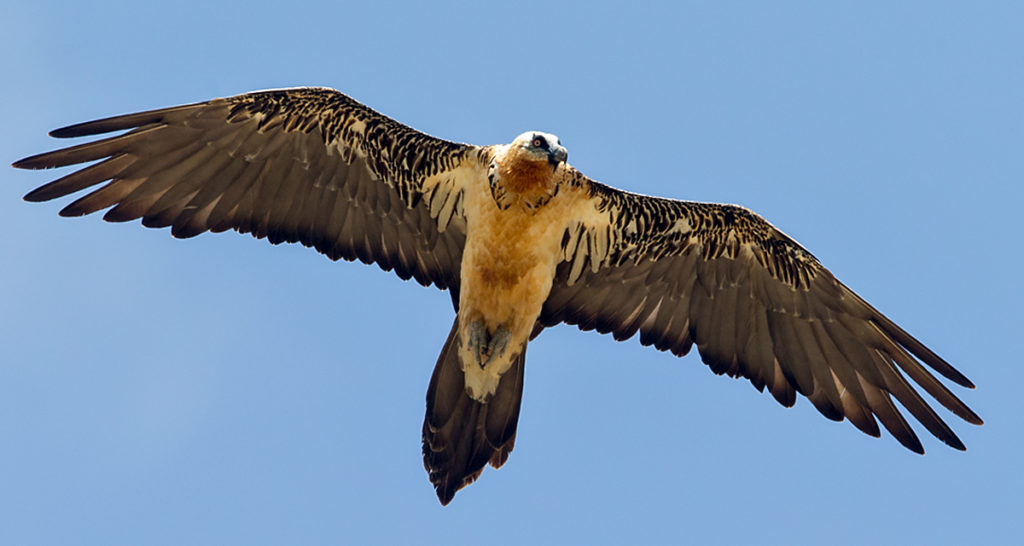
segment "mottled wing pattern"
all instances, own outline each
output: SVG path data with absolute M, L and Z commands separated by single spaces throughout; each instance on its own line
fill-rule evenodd
M 881 435 L 875 417 L 907 448 L 923 454 L 919 439 L 894 404 L 893 397 L 940 440 L 957 449 L 965 449 L 962 442 L 913 387 L 908 378 L 952 412 L 974 425 L 983 421 L 930 373 L 922 363 L 959 385 L 974 387 L 967 378 L 841 283 L 806 250 L 762 218 L 742 207 L 670 200 L 627 193 L 593 182 L 576 173 L 575 186 L 586 194 L 594 208 L 568 229 L 563 240 L 563 258 L 540 320 L 546 326 L 564 322 L 626 339 L 639 332 L 641 343 L 684 356 L 695 343 L 703 360 L 716 373 L 747 377 L 760 391 L 766 387 L 783 406 L 794 405 L 796 392 L 806 396 L 824 416 L 835 421 L 847 418 L 858 428 L 873 437 Z
M 13 165 L 20 168 L 41 169 L 99 161 L 26 194 L 28 201 L 47 201 L 105 183 L 61 210 L 61 216 L 78 216 L 109 208 L 103 218 L 110 221 L 141 220 L 146 227 L 170 227 L 175 237 L 190 237 L 206 231 L 219 232 L 232 229 L 274 242 L 297 242 L 313 247 L 333 259 L 359 260 L 396 272 L 400 277 L 453 290 L 457 302 L 459 270 L 466 231 L 461 202 L 465 183 L 474 176 L 482 176 L 479 164 L 487 150 L 431 137 L 385 117 L 341 93 L 327 88 L 299 88 L 258 92 L 88 122 L 52 131 L 52 137 L 76 137 L 128 130 L 122 134 L 26 158 Z

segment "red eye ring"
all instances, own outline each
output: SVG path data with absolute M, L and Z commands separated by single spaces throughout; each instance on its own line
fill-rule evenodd
M 537 138 L 532 141 L 532 145 L 535 147 L 541 147 L 542 145 L 542 140 L 538 138 Z

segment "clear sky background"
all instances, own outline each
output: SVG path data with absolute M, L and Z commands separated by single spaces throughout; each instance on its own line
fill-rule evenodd
M 973 427 L 942 410 L 970 450 L 951 451 L 918 427 L 928 455 L 910 454 L 888 435 L 875 439 L 821 417 L 805 399 L 788 411 L 744 381 L 712 375 L 694 353 L 683 359 L 567 326 L 551 329 L 530 346 L 518 441 L 509 461 L 440 507 L 421 464 L 420 433 L 428 378 L 453 317 L 448 296 L 361 264 L 334 263 L 300 246 L 278 246 L 231 233 L 178 241 L 166 231 L 56 216 L 68 201 L 27 204 L 20 197 L 59 174 L 6 170 L 0 180 L 0 544 L 665 543 L 1006 543 L 1024 541 L 1022 375 L 1021 204 L 1024 161 L 1024 8 L 1017 2 L 827 3 L 823 2 L 531 3 L 404 4 L 376 3 L 47 2 L 9 2 L 0 7 L 0 150 L 5 162 L 61 145 L 45 132 L 72 122 L 266 88 L 307 85 L 332 86 L 409 125 L 441 137 L 481 144 L 506 142 L 527 129 L 555 132 L 570 151 L 569 161 L 593 178 L 629 190 L 684 199 L 738 203 L 756 210 L 811 250 L 838 277 L 965 373 L 979 389 L 955 389 L 988 423 Z

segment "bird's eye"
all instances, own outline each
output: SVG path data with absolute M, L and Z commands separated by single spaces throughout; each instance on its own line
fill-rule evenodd
M 538 136 L 534 138 L 532 142 L 532 146 L 538 148 L 542 148 L 546 146 L 546 143 L 543 137 Z

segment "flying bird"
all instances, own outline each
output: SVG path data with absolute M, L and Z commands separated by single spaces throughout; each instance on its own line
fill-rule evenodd
M 59 212 L 63 216 L 81 216 L 105 209 L 104 220 L 119 222 L 140 219 L 146 227 L 170 227 L 173 236 L 184 238 L 232 229 L 277 243 L 297 241 L 334 259 L 358 260 L 450 292 L 456 315 L 429 382 L 422 434 L 423 461 L 442 505 L 478 477 L 487 463 L 500 468 L 513 448 L 523 389 L 526 345 L 544 329 L 563 322 L 625 340 L 639 334 L 640 343 L 683 356 L 694 346 L 714 373 L 746 378 L 788 408 L 801 393 L 828 419 L 849 422 L 871 436 L 880 437 L 879 421 L 904 447 L 923 454 L 922 443 L 894 403 L 894 398 L 935 437 L 959 451 L 965 445 L 919 393 L 919 389 L 966 422 L 979 425 L 983 421 L 927 368 L 962 386 L 975 387 L 964 375 L 840 282 L 808 251 L 758 215 L 740 206 L 680 201 L 630 193 L 595 182 L 567 163 L 567 152 L 555 135 L 531 130 L 502 145 L 478 146 L 438 139 L 397 122 L 330 88 L 298 88 L 264 91 L 92 121 L 54 130 L 50 136 L 62 138 L 125 132 L 16 161 L 16 168 L 43 169 L 95 162 L 26 194 L 26 201 L 46 201 L 90 189 Z

